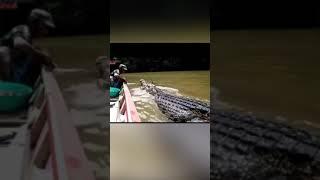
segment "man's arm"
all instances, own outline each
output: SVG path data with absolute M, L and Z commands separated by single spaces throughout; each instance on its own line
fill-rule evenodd
M 126 78 L 122 75 L 119 76 L 119 77 L 123 83 L 127 84 L 127 82 Z
M 55 66 L 53 63 L 52 58 L 45 52 L 40 49 L 41 48 L 34 47 L 29 43 L 21 37 L 20 38 L 19 36 L 14 38 L 13 43 L 14 47 L 28 53 L 30 53 L 34 56 L 36 61 L 52 68 L 56 67 Z

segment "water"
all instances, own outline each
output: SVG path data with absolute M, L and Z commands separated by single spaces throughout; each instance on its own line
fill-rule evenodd
M 312 29 L 310 30 L 252 30 L 230 31 L 216 31 L 212 32 L 213 45 L 211 51 L 213 54 L 213 62 L 212 71 L 213 87 L 219 90 L 218 99 L 224 103 L 237 108 L 259 114 L 280 121 L 287 123 L 293 126 L 302 127 L 315 132 L 320 128 L 320 121 L 319 117 L 320 107 L 320 86 L 319 82 L 320 74 L 320 55 L 319 51 L 320 47 L 320 29 Z
M 109 131 L 107 128 L 107 119 L 109 115 L 106 110 L 106 103 L 105 92 L 98 89 L 96 83 L 95 60 L 98 56 L 105 55 L 107 50 L 106 45 L 107 37 L 103 35 L 99 36 L 84 36 L 64 37 L 44 39 L 35 43 L 40 43 L 42 47 L 48 49 L 58 66 L 55 72 L 58 82 L 61 88 L 67 104 L 69 108 L 78 132 L 91 167 L 95 175 L 97 180 L 103 180 L 107 179 L 107 171 L 109 164 Z
M 90 166 L 94 171 L 96 178 L 101 180 L 106 178 L 106 170 L 108 167 L 109 152 L 108 149 L 109 144 L 108 143 L 109 139 L 107 129 L 106 130 L 107 124 L 106 124 L 108 115 L 106 111 L 106 98 L 101 98 L 105 96 L 105 92 L 101 91 L 97 88 L 96 82 L 93 78 L 92 80 L 87 82 L 83 82 L 79 84 L 70 85 L 68 88 L 64 88 L 63 92 L 69 108 L 73 119 L 77 128 L 85 151 L 88 158 L 90 162 Z
M 186 96 L 198 99 L 204 101 L 209 101 L 210 97 L 210 71 L 172 71 L 170 72 L 156 72 L 134 73 L 129 73 L 125 75 L 129 83 L 128 85 L 129 87 L 138 112 L 140 117 L 143 122 L 167 122 L 169 121 L 163 113 L 158 109 L 157 105 L 154 101 L 154 97 L 146 92 L 145 90 L 140 89 L 139 79 L 143 79 L 150 82 L 152 82 L 160 88 L 165 90 L 173 94 Z

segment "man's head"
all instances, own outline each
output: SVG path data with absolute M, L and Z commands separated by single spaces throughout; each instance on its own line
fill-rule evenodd
M 120 72 L 122 73 L 126 71 L 127 71 L 127 69 L 126 65 L 122 64 L 120 64 L 119 67 Z
M 30 13 L 28 21 L 30 27 L 31 25 L 31 30 L 34 36 L 44 36 L 48 34 L 49 33 L 49 29 L 51 29 L 55 28 L 55 25 L 51 14 L 48 12 L 42 9 L 33 9 Z

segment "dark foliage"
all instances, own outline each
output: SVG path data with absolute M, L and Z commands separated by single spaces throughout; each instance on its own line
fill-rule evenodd
M 266 1 L 242 0 L 215 0 L 211 2 L 211 29 L 228 29 L 251 28 L 299 28 L 320 27 L 320 11 L 319 6 L 309 1 L 284 1 L 270 0 Z
M 116 57 L 120 58 L 121 62 L 127 65 L 130 72 L 138 72 L 161 71 L 166 71 L 189 70 L 209 70 L 210 66 L 210 44 L 202 43 L 186 43 L 188 44 L 180 43 L 120 43 L 119 44 L 115 43 L 111 45 L 111 57 Z
M 54 32 L 54 35 L 69 35 L 92 34 L 98 34 L 107 33 L 109 30 L 109 13 L 109 4 L 108 0 L 97 1 L 83 0 L 69 0 L 65 1 L 57 0 L 36 0 L 32 3 L 18 3 L 18 9 L 14 10 L 0 10 L 0 20 L 1 24 L 0 29 L 0 33 L 2 34 L 6 32 L 16 25 L 25 23 L 29 13 L 32 8 L 41 8 L 49 10 L 52 14 L 57 27 Z

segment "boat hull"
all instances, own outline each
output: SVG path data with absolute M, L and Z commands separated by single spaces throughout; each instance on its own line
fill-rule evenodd
M 137 111 L 128 87 L 126 84 L 124 84 L 119 96 L 119 97 L 110 99 L 110 122 L 127 122 L 132 123 L 137 122 L 141 122 L 139 115 Z
M 18 133 L 8 144 L 0 146 L 0 159 L 7 159 L 8 161 L 0 161 L 0 167 L 6 174 L 1 176 L 11 180 L 15 180 L 30 179 L 51 179 L 60 180 L 64 179 L 77 180 L 93 180 L 94 176 L 90 169 L 88 161 L 85 155 L 83 147 L 76 129 L 61 92 L 53 74 L 43 69 L 40 77 L 35 86 L 35 90 L 29 102 L 29 107 L 27 112 L 27 116 L 21 123 L 14 126 L 7 125 L 6 128 L 11 127 L 12 131 Z M 11 166 L 6 166 L 9 160 Z M 0 130 L 5 129 L 1 125 Z M 8 117 L 7 121 L 13 120 Z

